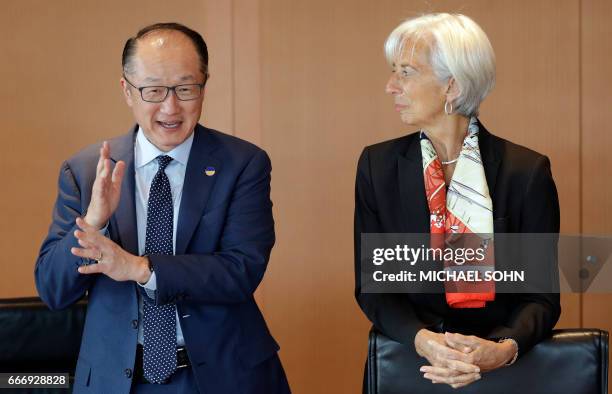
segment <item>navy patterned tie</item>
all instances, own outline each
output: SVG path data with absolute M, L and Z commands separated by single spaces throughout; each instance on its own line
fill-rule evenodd
M 176 369 L 176 304 L 155 305 L 153 301 L 145 296 L 143 304 L 143 366 L 145 378 L 152 383 L 161 383 L 171 376 Z M 145 248 L 145 254 L 173 254 L 173 204 L 170 183 L 164 170 L 173 158 L 165 155 L 157 157 L 159 168 L 153 179 L 149 194 L 147 216 Z

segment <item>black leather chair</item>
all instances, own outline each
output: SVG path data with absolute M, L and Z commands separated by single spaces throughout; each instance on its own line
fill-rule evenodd
M 608 332 L 597 329 L 571 329 L 555 330 L 551 338 L 540 343 L 510 367 L 498 369 L 484 374 L 482 379 L 460 389 L 452 389 L 449 385 L 433 384 L 422 377 L 419 368 L 427 362 L 415 353 L 414 348 L 395 342 L 373 329 L 370 333 L 366 378 L 366 386 L 369 394 L 411 394 L 416 393 L 439 394 L 446 393 L 543 394 L 607 394 L 608 366 Z
M 72 383 L 80 345 L 86 311 L 87 302 L 83 300 L 62 311 L 52 311 L 37 297 L 30 298 L 6 299 L 0 301 L 0 373 L 49 372 L 56 372 L 69 373 Z M 68 389 L 35 389 L 34 393 L 68 393 Z M 21 389 L 15 393 L 22 393 L 27 392 Z

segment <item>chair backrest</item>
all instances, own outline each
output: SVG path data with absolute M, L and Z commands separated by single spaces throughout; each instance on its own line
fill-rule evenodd
M 0 300 L 0 372 L 4 373 L 15 372 L 68 372 L 73 376 L 80 346 L 87 305 L 86 301 L 80 301 L 68 308 L 60 311 L 52 311 L 37 297 L 30 298 L 8 299 Z
M 540 343 L 510 367 L 498 369 L 484 374 L 481 380 L 460 389 L 460 393 L 533 394 L 607 394 L 608 360 L 608 332 L 597 329 L 565 329 L 554 331 L 552 337 Z M 367 369 L 367 383 L 368 394 L 406 394 L 419 393 L 438 394 L 459 392 L 447 385 L 434 384 L 423 378 L 418 369 L 428 362 L 416 354 L 414 347 L 395 342 L 373 329 L 370 333 Z

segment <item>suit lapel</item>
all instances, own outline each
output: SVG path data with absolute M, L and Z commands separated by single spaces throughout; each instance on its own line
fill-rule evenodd
M 403 209 L 402 221 L 405 225 L 405 231 L 412 233 L 429 233 L 429 211 L 427 202 L 423 176 L 422 159 L 419 136 L 417 132 L 409 143 L 405 153 L 398 155 L 398 181 L 400 192 L 402 211 Z
M 176 254 L 184 254 L 186 250 L 197 225 L 200 221 L 202 215 L 212 189 L 221 170 L 221 161 L 211 155 L 211 154 L 217 146 L 212 134 L 209 130 L 198 124 L 195 131 L 193 143 L 189 156 L 185 176 L 182 194 L 177 228 L 176 249 Z M 208 175 L 204 172 L 209 166 L 214 169 L 214 175 Z
M 497 177 L 502 155 L 497 151 L 494 138 L 478 120 L 479 132 L 479 147 L 482 159 L 489 191 L 492 201 L 495 201 L 494 194 L 495 196 L 495 188 Z
M 122 183 L 120 201 L 116 211 L 111 218 L 111 223 L 114 222 L 123 248 L 130 253 L 138 255 L 138 250 L 137 227 L 135 209 L 135 178 L 134 155 L 134 147 L 136 132 L 139 126 L 135 126 L 129 133 L 113 142 L 110 147 L 112 160 L 116 162 L 120 160 L 124 161 L 126 165 L 126 169 Z

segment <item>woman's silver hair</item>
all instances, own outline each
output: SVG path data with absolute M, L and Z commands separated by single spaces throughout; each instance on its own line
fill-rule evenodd
M 438 13 L 425 15 L 407 20 L 394 29 L 385 42 L 385 53 L 388 63 L 393 66 L 404 50 L 414 51 L 417 43 L 421 40 L 430 48 L 430 56 L 429 61 L 435 75 L 440 82 L 444 83 L 453 78 L 460 92 L 457 98 L 451 103 L 454 111 L 468 117 L 477 116 L 480 104 L 493 88 L 495 83 L 495 56 L 489 40 L 483 30 L 470 18 L 459 14 Z M 404 48 L 407 42 L 411 42 L 412 48 Z

